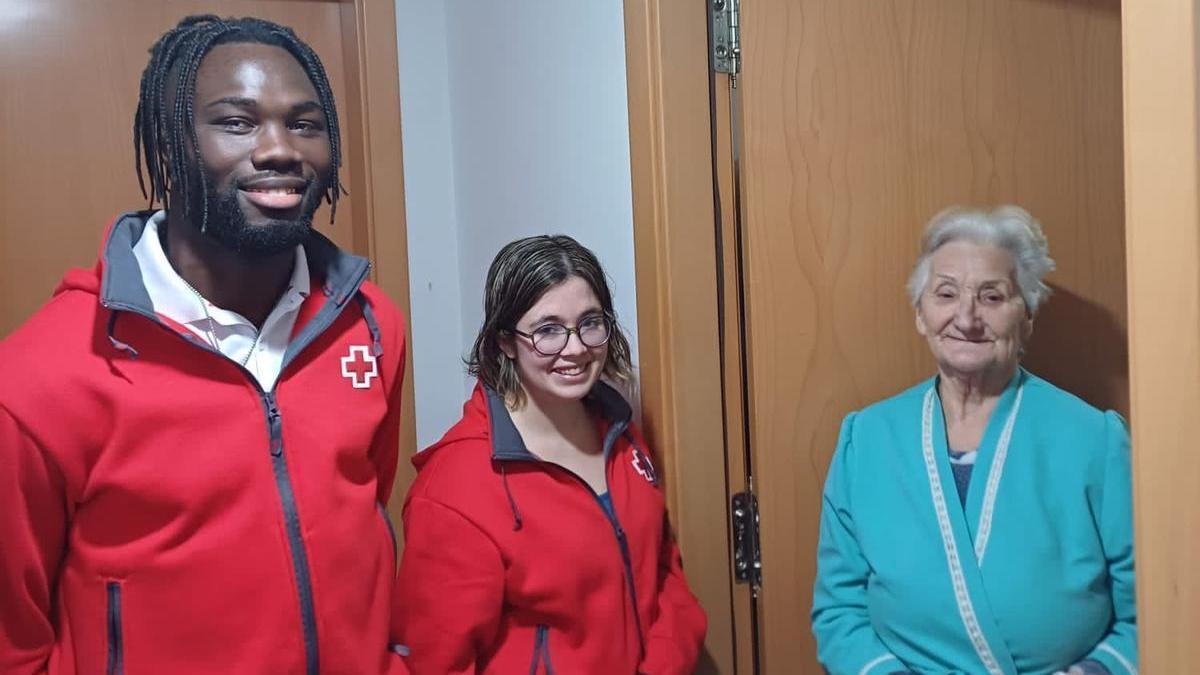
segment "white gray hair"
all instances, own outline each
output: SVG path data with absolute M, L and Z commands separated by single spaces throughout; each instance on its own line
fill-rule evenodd
M 929 280 L 932 255 L 942 246 L 953 241 L 968 241 L 976 244 L 994 246 L 1008 251 L 1013 257 L 1017 287 L 1030 314 L 1034 314 L 1042 303 L 1049 297 L 1051 290 L 1043 281 L 1044 277 L 1055 268 L 1055 262 L 1049 257 L 1047 241 L 1038 222 L 1025 209 L 1012 205 L 1003 205 L 989 212 L 961 207 L 951 207 L 934 216 L 925 228 L 920 255 L 907 284 L 907 291 L 915 308 Z

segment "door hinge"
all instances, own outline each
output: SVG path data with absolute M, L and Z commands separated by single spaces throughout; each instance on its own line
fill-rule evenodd
M 750 490 L 733 495 L 731 503 L 731 513 L 733 536 L 733 554 L 735 582 L 750 584 L 755 591 L 762 585 L 762 566 L 759 533 L 759 518 L 757 498 Z
M 711 48 L 713 67 L 716 72 L 736 75 L 740 72 L 741 60 L 740 21 L 740 0 L 709 0 L 712 43 Z

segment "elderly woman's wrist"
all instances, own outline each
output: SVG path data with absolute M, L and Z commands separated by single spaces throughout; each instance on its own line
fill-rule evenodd
M 1074 675 L 1111 675 L 1110 670 L 1102 663 L 1093 659 L 1086 659 L 1073 666 L 1068 672 Z

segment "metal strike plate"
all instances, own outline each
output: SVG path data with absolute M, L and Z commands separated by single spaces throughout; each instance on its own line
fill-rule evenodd
M 711 51 L 714 71 L 722 73 L 737 74 L 740 69 L 739 13 L 738 0 L 710 0 Z
M 760 587 L 762 582 L 762 571 L 761 552 L 759 544 L 759 521 L 757 499 L 751 492 L 742 492 L 734 495 L 731 502 L 731 514 L 733 534 L 733 551 L 735 582 L 740 583 L 747 583 L 756 588 Z

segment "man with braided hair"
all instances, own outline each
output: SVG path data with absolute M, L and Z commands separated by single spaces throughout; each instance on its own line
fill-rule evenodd
M 323 197 L 335 211 L 339 195 L 340 135 L 332 93 L 319 58 L 290 29 L 263 20 L 188 16 L 157 41 L 143 75 L 134 129 L 138 178 L 152 210 L 124 214 L 112 221 L 95 269 L 69 271 L 51 301 L 0 345 L 0 606 L 0 673 L 401 673 L 405 668 L 388 638 L 396 546 L 385 511 L 395 470 L 405 344 L 401 313 L 366 279 L 370 265 L 312 231 L 311 220 Z

